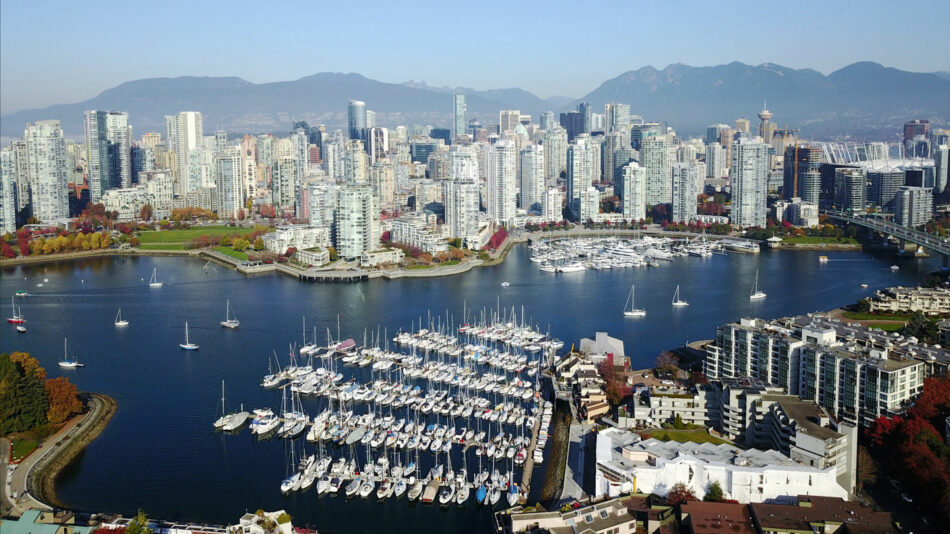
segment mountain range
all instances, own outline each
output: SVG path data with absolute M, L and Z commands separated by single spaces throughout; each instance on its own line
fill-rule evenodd
M 950 72 L 913 73 L 868 62 L 855 63 L 827 75 L 811 69 L 793 69 L 769 63 L 754 66 L 737 63 L 699 68 L 675 63 L 661 70 L 649 67 L 632 70 L 604 82 L 583 98 L 552 97 L 546 100 L 520 88 L 479 91 L 464 88 L 469 118 L 478 117 L 484 125 L 496 123 L 499 109 L 517 109 L 536 117 L 540 112 L 573 110 L 579 101 L 590 102 L 596 111 L 609 102 L 630 103 L 632 112 L 649 121 L 665 121 L 682 135 L 701 133 L 709 123 L 731 123 L 741 115 L 753 119 L 766 101 L 778 125 L 801 130 L 802 135 L 820 138 L 843 136 L 888 138 L 899 131 L 904 120 L 926 118 L 936 126 L 950 125 Z M 346 125 L 346 101 L 351 98 L 366 101 L 367 108 L 376 112 L 378 125 L 419 124 L 447 127 L 451 124 L 452 87 L 430 87 L 423 82 L 385 83 L 354 73 L 321 73 L 291 81 L 255 84 L 237 77 L 188 77 L 143 79 L 124 83 L 83 102 L 8 113 L 0 117 L 0 136 L 21 136 L 25 123 L 45 119 L 61 119 L 66 136 L 81 137 L 83 111 L 91 109 L 128 111 L 136 136 L 149 131 L 164 131 L 164 115 L 186 110 L 202 111 L 206 135 L 220 128 L 231 133 L 286 133 L 295 119 L 334 128 Z

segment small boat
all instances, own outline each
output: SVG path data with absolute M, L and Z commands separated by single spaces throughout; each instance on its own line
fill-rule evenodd
M 495 485 L 490 491 L 488 497 L 489 504 L 493 506 L 499 501 L 501 497 L 501 493 L 500 489 Z
M 64 337 L 64 357 L 62 361 L 58 362 L 59 366 L 66 368 L 71 368 L 84 367 L 84 364 L 80 363 L 76 357 L 69 356 L 67 346 L 67 341 Z
M 396 499 L 400 498 L 407 490 L 408 486 L 407 482 L 404 479 L 400 478 L 396 483 L 393 490 L 393 494 Z
M 27 329 L 26 328 L 23 324 L 17 324 L 16 327 L 16 331 L 19 333 L 26 333 Z
M 359 487 L 359 493 L 360 497 L 366 498 L 374 491 L 375 487 L 375 483 L 372 479 L 368 479 Z
M 501 283 L 501 287 L 510 287 L 510 283 L 506 281 L 505 281 Z
M 864 289 L 868 288 L 868 284 L 864 283 L 863 283 L 859 286 L 863 289 Z
M 235 317 L 232 318 L 230 312 L 230 305 L 228 300 L 226 304 L 226 319 L 220 322 L 221 326 L 226 328 L 235 329 L 239 327 L 240 321 Z
M 895 272 L 898 271 L 899 271 L 899 266 L 895 265 L 891 265 L 890 268 L 890 270 Z
M 829 260 L 827 256 L 826 256 L 823 255 L 818 258 L 819 263 L 827 263 Z
M 680 299 L 680 287 L 681 286 L 677 285 L 672 302 L 673 307 L 684 307 L 690 304 L 686 301 Z
M 282 493 L 286 495 L 287 494 L 298 489 L 299 489 L 301 481 L 301 473 L 297 472 L 282 481 L 280 487 Z
M 765 292 L 759 290 L 757 285 L 758 275 L 758 271 L 756 271 L 753 287 L 749 299 L 752 301 L 764 299 L 767 296 Z
M 628 296 L 627 303 L 624 308 L 624 316 L 629 317 L 643 317 L 646 315 L 646 311 L 643 309 L 638 309 L 634 307 L 634 287 L 632 284 L 631 290 Z M 630 304 L 628 309 L 627 304 Z
M 163 283 L 157 279 L 157 267 L 155 267 L 151 276 L 149 283 L 149 288 L 161 288 L 163 285 Z
M 129 321 L 121 318 L 121 308 L 119 308 L 114 323 L 116 327 L 125 327 L 129 325 Z
M 439 502 L 443 505 L 447 504 L 452 501 L 455 497 L 455 486 L 452 484 L 447 484 L 440 487 L 438 498 Z
M 456 504 L 460 505 L 464 504 L 468 499 L 470 495 L 470 489 L 467 483 L 462 483 L 458 488 L 456 494 Z
M 475 499 L 477 504 L 484 504 L 488 496 L 488 492 L 487 488 L 484 484 L 480 484 L 476 490 L 475 495 Z
M 12 316 L 7 319 L 8 323 L 15 324 L 22 324 L 26 322 L 22 315 L 21 311 L 17 308 L 14 302 L 14 298 L 15 297 L 11 296 L 11 300 Z
M 424 483 L 422 480 L 418 480 L 409 491 L 407 497 L 409 501 L 415 501 L 420 497 L 423 492 L 424 488 Z
M 185 322 L 185 342 L 179 345 L 181 349 L 186 350 L 192 351 L 194 350 L 198 350 L 199 346 L 189 341 L 188 328 L 188 324 L 189 323 Z
M 517 483 L 510 483 L 507 498 L 509 505 L 513 507 L 517 504 L 520 499 L 520 494 Z
M 226 423 L 230 420 L 230 414 L 225 413 L 225 389 L 224 380 L 222 380 L 222 393 L 221 402 L 222 414 L 213 424 L 214 428 L 219 429 L 223 428 Z
M 360 477 L 355 477 L 345 486 L 344 491 L 346 496 L 350 497 L 356 494 L 360 490 L 361 482 Z
M 15 296 L 19 298 L 24 298 L 28 296 L 29 295 L 27 291 L 28 290 L 18 290 L 15 292 Z

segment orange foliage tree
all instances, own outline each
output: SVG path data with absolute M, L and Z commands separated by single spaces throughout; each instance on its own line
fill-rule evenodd
M 47 418 L 50 423 L 57 424 L 61 423 L 73 415 L 80 413 L 83 407 L 77 395 L 77 388 L 65 377 L 59 377 L 46 381 L 46 389 L 49 400 L 49 408 L 47 412 Z

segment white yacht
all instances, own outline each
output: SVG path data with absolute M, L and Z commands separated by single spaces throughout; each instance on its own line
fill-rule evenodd
M 189 323 L 185 322 L 185 342 L 180 344 L 179 345 L 181 349 L 186 350 L 192 351 L 194 350 L 198 350 L 199 346 L 189 341 L 188 328 L 188 324 Z
M 151 276 L 149 283 L 149 288 L 161 288 L 163 285 L 163 283 L 157 279 L 157 267 L 155 267 Z
M 129 321 L 121 318 L 121 308 L 119 308 L 114 323 L 116 327 L 125 327 L 129 325 Z
M 227 300 L 226 305 L 226 319 L 220 322 L 220 326 L 228 328 L 233 329 L 239 328 L 240 322 L 236 317 L 231 317 L 229 300 Z
M 751 292 L 749 298 L 752 301 L 758 300 L 765 299 L 767 295 L 766 293 L 758 289 L 757 281 L 758 279 L 758 271 L 756 271 L 753 287 Z
M 62 361 L 58 362 L 59 367 L 71 368 L 84 367 L 84 364 L 80 363 L 77 358 L 69 356 L 67 346 L 67 341 L 64 337 L 64 357 Z
M 687 301 L 680 299 L 680 287 L 681 286 L 677 285 L 672 302 L 673 307 L 684 307 L 690 305 Z

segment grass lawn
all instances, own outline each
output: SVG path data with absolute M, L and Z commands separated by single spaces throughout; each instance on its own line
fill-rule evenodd
M 140 243 L 179 243 L 188 242 L 200 236 L 228 236 L 236 234 L 245 235 L 253 232 L 253 228 L 235 227 L 221 226 L 198 226 L 180 230 L 148 231 L 143 232 L 138 236 Z
M 150 244 L 141 244 L 137 247 L 144 250 L 185 250 L 185 244 L 181 243 L 173 243 L 169 244 L 157 243 Z
M 23 458 L 37 447 L 38 442 L 34 440 L 20 440 L 18 439 L 13 441 L 13 450 L 12 457 L 15 461 Z
M 911 315 L 905 314 L 873 314 L 847 311 L 842 314 L 845 318 L 856 320 L 870 321 L 879 320 L 893 320 L 908 321 L 911 317 Z
M 783 243 L 792 244 L 844 244 L 857 245 L 859 242 L 851 238 L 843 237 L 839 239 L 834 237 L 808 236 L 782 236 Z
M 411 265 L 405 268 L 408 269 L 416 269 L 414 270 L 423 269 L 429 269 L 433 267 L 432 265 L 418 264 L 414 264 L 416 265 Z
M 652 437 L 662 441 L 690 442 L 701 443 L 707 443 L 720 444 L 729 442 L 711 435 L 705 429 L 697 430 L 685 430 L 659 429 L 657 430 L 648 430 Z
M 244 261 L 248 260 L 248 257 L 246 253 L 242 251 L 237 251 L 230 247 L 221 246 L 217 246 L 213 248 L 216 251 L 224 254 L 231 257 Z
M 442 266 L 446 266 L 457 265 L 461 262 L 458 260 L 449 260 L 445 261 L 440 264 Z
M 901 323 L 878 323 L 874 324 L 868 325 L 869 328 L 878 328 L 884 331 L 888 331 L 888 332 L 901 330 L 905 325 Z

